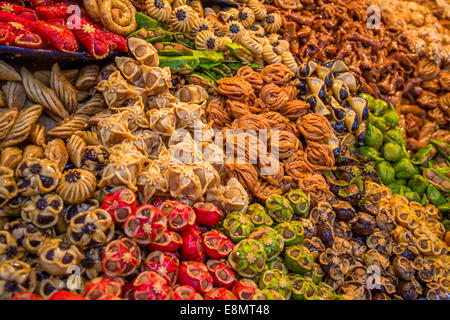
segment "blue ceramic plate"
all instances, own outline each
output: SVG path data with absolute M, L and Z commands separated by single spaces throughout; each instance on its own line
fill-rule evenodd
M 0 56 L 13 56 L 17 58 L 22 57 L 35 57 L 44 58 L 58 60 L 62 60 L 83 61 L 96 60 L 87 52 L 83 52 L 67 53 L 56 50 L 38 49 L 25 48 L 12 46 L 0 45 Z M 116 56 L 118 54 L 117 50 L 109 53 L 108 58 Z

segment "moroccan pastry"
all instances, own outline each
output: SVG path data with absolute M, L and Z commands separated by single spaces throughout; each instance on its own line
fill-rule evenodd
M 327 141 L 331 136 L 333 132 L 333 129 L 328 120 L 323 116 L 319 114 L 314 113 L 310 113 L 305 115 L 297 120 L 298 128 L 300 132 L 307 140 L 316 141 Z
M 203 31 L 214 31 L 214 25 L 212 21 L 206 18 L 202 17 L 195 22 L 194 26 L 191 31 L 191 34 L 195 36 L 200 32 Z
M 19 162 L 22 160 L 22 151 L 20 148 L 14 147 L 6 147 L 1 151 L 0 160 L 0 166 L 2 166 L 10 168 L 14 170 Z
M 243 66 L 237 71 L 236 76 L 245 80 L 250 83 L 252 87 L 255 91 L 257 94 L 260 91 L 264 84 L 264 81 L 260 73 L 257 72 L 248 66 Z
M 220 203 L 222 208 L 228 212 L 235 211 L 244 211 L 248 206 L 250 200 L 248 194 L 244 188 L 236 178 L 230 178 L 227 183 L 223 189 L 220 195 Z
M 25 250 L 19 246 L 18 245 L 16 240 L 14 237 L 10 232 L 2 230 L 1 232 L 0 230 L 0 262 L 3 262 L 5 260 L 18 259 L 23 258 L 23 256 L 25 252 Z
M 167 184 L 166 180 L 162 177 L 159 165 L 155 161 L 150 161 L 146 166 L 139 174 L 136 182 L 138 189 L 138 193 L 141 203 L 148 203 L 153 196 L 157 192 L 167 192 Z
M 60 100 L 68 111 L 72 113 L 75 111 L 78 103 L 78 97 L 77 99 L 78 92 L 73 85 L 69 81 L 62 72 L 58 64 L 56 62 L 52 68 L 50 83 L 51 88 L 55 91 Z
M 22 219 L 26 221 L 31 222 L 37 227 L 41 229 L 49 228 L 54 226 L 58 223 L 59 216 L 63 209 L 64 203 L 60 196 L 54 193 L 49 193 L 45 195 L 37 195 L 30 198 L 26 201 L 23 204 L 21 215 Z
M 232 99 L 240 101 L 244 103 L 250 103 L 255 100 L 254 91 L 250 83 L 241 78 L 237 77 L 231 77 L 229 78 L 223 78 L 217 81 L 219 93 Z
M 23 159 L 32 158 L 43 159 L 44 157 L 44 152 L 42 148 L 42 147 L 36 145 L 30 144 L 26 146 L 23 152 Z
M 267 14 L 267 11 L 264 5 L 258 0 L 250 0 L 248 3 L 248 7 L 254 12 L 256 19 L 261 20 L 265 18 Z
M 171 17 L 172 12 L 172 8 L 170 2 L 166 0 L 146 0 L 145 3 L 145 8 L 147 15 L 164 23 L 168 23 Z
M 261 55 L 263 50 L 263 47 L 254 37 L 247 33 L 240 38 L 239 42 L 246 48 L 254 54 L 257 55 Z
M 18 115 L 18 111 L 15 109 L 1 109 L 0 112 L 0 140 L 4 139 L 8 134 L 12 126 L 13 126 Z
M 143 72 L 142 79 L 143 77 L 144 86 L 148 95 L 153 95 L 164 92 L 168 89 L 172 87 L 171 78 L 170 68 L 166 67 L 162 68 L 156 67 L 141 66 Z
M 52 275 L 60 276 L 67 275 L 69 267 L 78 265 L 83 257 L 82 253 L 79 250 L 75 245 L 71 244 L 68 239 L 63 239 L 55 238 L 53 239 L 49 239 L 44 242 L 38 252 L 40 261 L 40 267 L 47 272 Z
M 138 62 L 149 67 L 159 67 L 159 57 L 156 50 L 153 45 L 146 41 L 142 39 L 136 37 L 132 37 L 128 39 L 128 46 L 131 52 Z
M 61 175 L 60 171 L 55 163 L 47 159 L 27 158 L 29 159 L 23 159 L 16 168 L 16 176 L 18 180 L 18 188 L 21 195 L 26 197 L 41 194 L 45 194 L 53 190 L 57 185 Z
M 268 65 L 263 69 L 262 74 L 262 76 L 263 80 L 267 83 L 273 83 L 280 86 L 287 84 L 287 82 L 291 80 L 295 74 L 285 65 L 283 64 L 279 64 L 276 63 Z
M 56 193 L 60 195 L 65 202 L 70 204 L 74 204 L 83 202 L 90 198 L 95 190 L 96 186 L 96 178 L 93 173 L 89 171 L 81 169 L 72 169 L 64 172 L 56 189 Z
M 98 0 L 83 0 L 83 5 L 89 16 L 92 19 L 96 22 L 100 22 L 100 13 L 99 4 Z
M 133 89 L 131 85 L 124 79 L 119 70 L 117 70 L 110 75 L 108 79 L 100 81 L 95 88 L 102 93 L 105 100 L 107 104 L 110 108 L 119 107 L 126 101 L 133 98 L 138 97 L 139 93 Z
M 97 124 L 100 129 L 100 134 L 101 140 L 105 146 L 110 146 L 121 142 L 127 139 L 133 140 L 135 139 L 128 127 L 128 111 L 124 111 L 115 114 L 107 118 L 102 120 Z
M 173 108 L 163 108 L 158 110 L 154 109 L 148 111 L 147 114 L 150 124 L 150 129 L 155 131 L 165 136 L 171 136 L 175 128 L 177 119 Z
M 172 15 L 170 20 L 170 24 L 178 31 L 189 33 L 194 27 L 196 22 L 199 18 L 198 13 L 191 7 L 187 5 L 183 5 L 176 8 L 172 11 Z
M 7 107 L 11 109 L 16 109 L 21 110 L 24 106 L 26 101 L 27 95 L 26 97 L 26 92 L 21 82 L 13 81 L 8 81 L 2 86 L 2 90 L 5 95 Z
M 72 243 L 83 249 L 104 245 L 110 241 L 114 234 L 114 222 L 108 212 L 99 208 L 86 211 L 80 213 L 71 219 L 68 231 L 68 235 Z
M 251 27 L 254 23 L 256 18 L 255 14 L 252 9 L 248 7 L 243 7 L 245 8 L 240 9 L 238 15 L 238 19 L 242 24 L 245 28 L 247 28 Z
M 56 139 L 49 141 L 45 148 L 45 158 L 46 158 L 56 163 L 60 172 L 62 172 L 64 169 L 66 165 L 69 158 L 69 157 L 64 141 L 60 139 Z
M 276 13 L 271 13 L 267 15 L 262 19 L 262 24 L 267 33 L 274 33 L 278 32 L 282 25 L 282 19 L 280 15 Z
M 87 116 L 79 115 L 72 115 L 56 125 L 56 126 L 47 132 L 47 136 L 51 138 L 57 138 L 66 139 L 71 137 L 75 132 L 85 130 L 89 125 Z
M 91 116 L 100 112 L 104 110 L 107 106 L 104 98 L 103 97 L 101 93 L 97 92 L 87 101 L 79 106 L 75 114 L 76 115 L 82 115 Z
M 14 170 L 8 167 L 0 166 L 0 207 L 3 207 L 6 203 L 17 195 L 18 191 L 18 190 L 14 177 Z
M 267 63 L 269 64 L 278 63 L 282 63 L 281 52 L 277 47 L 273 47 L 273 46 L 269 44 L 263 46 L 262 56 Z
M 284 88 L 280 87 L 273 83 L 270 83 L 263 86 L 260 93 L 260 97 L 264 104 L 268 107 L 270 111 L 278 111 L 288 102 L 289 98 L 288 91 Z
M 2 60 L 0 60 L 0 80 L 15 81 L 21 81 L 22 79 L 20 75 L 20 74 L 17 73 L 13 67 L 12 67 L 4 61 Z
M 195 46 L 197 50 L 208 51 L 216 51 L 218 50 L 218 46 L 217 39 L 215 35 L 213 30 L 205 30 L 198 32 L 195 37 Z
M 75 87 L 79 90 L 89 90 L 95 85 L 98 74 L 100 69 L 98 65 L 94 64 L 90 64 L 92 65 L 86 65 L 81 68 L 77 78 L 75 82 Z
M 130 82 L 135 85 L 143 87 L 144 85 L 142 77 L 142 70 L 139 65 L 137 61 L 131 58 L 127 57 L 116 57 L 115 60 L 117 68 L 121 71 L 122 75 Z
M 242 37 L 247 34 L 247 32 L 245 28 L 240 22 L 233 20 L 227 23 L 226 22 L 225 30 L 226 34 L 235 42 L 239 42 Z
M 18 114 L 12 126 L 9 130 L 4 140 L 0 142 L 0 146 L 1 148 L 12 146 L 20 143 L 27 139 L 34 125 L 39 118 L 44 108 L 40 105 L 34 105 L 27 108 L 22 109 Z
M 132 3 L 128 0 L 102 0 L 99 4 L 99 13 L 100 19 L 103 25 L 110 31 L 114 33 L 119 35 L 126 36 L 135 31 L 138 26 L 135 18 L 136 10 Z
M 47 87 L 34 77 L 26 68 L 22 67 L 21 72 L 23 80 L 23 84 L 28 97 L 30 100 L 43 106 L 50 117 L 55 120 L 60 120 L 65 118 L 69 116 L 68 111 L 64 107 L 64 106 L 59 99 L 55 91 Z
M 182 164 L 177 164 L 173 165 L 170 165 L 167 170 L 163 173 L 164 177 L 167 182 L 168 191 L 172 197 L 177 198 L 181 198 L 193 200 L 199 200 L 202 195 L 202 186 L 198 177 L 194 172 L 191 166 Z
M 142 169 L 146 158 L 141 152 L 137 150 L 131 141 L 125 141 L 120 144 L 114 145 L 110 150 L 111 154 L 108 163 L 103 172 L 102 177 L 98 185 L 99 188 L 106 186 L 114 187 L 124 185 L 136 192 L 136 182 L 137 176 Z
M 6 260 L 0 263 L 0 299 L 4 300 L 8 300 L 15 294 L 20 292 L 25 291 L 33 292 L 36 287 L 36 274 L 33 268 L 28 264 L 20 260 L 14 259 L 12 260 Z M 13 284 L 9 286 L 7 284 Z
M 46 132 L 45 127 L 38 123 L 36 123 L 33 128 L 29 136 L 29 140 L 33 143 L 35 144 L 43 147 L 46 143 Z

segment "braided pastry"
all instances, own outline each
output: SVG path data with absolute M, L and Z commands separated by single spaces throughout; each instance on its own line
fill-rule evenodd
M 55 91 L 57 95 L 68 111 L 72 113 L 74 112 L 77 106 L 78 102 L 78 92 L 75 88 L 69 81 L 62 72 L 58 64 L 56 62 L 52 68 L 50 80 L 50 84 L 51 88 Z
M 295 75 L 286 65 L 278 63 L 274 63 L 276 64 L 271 64 L 266 66 L 263 70 L 262 72 L 262 76 L 263 80 L 267 83 L 273 83 L 277 85 L 282 86 L 286 84 Z
M 267 14 L 267 11 L 264 5 L 258 0 L 249 0 L 248 5 L 249 8 L 254 12 L 256 19 L 261 20 L 265 18 Z
M 308 141 L 308 144 L 306 150 L 306 160 L 308 164 L 314 171 L 331 170 L 335 169 L 334 162 L 335 164 L 335 159 L 333 151 L 329 145 L 320 143 Z
M 289 99 L 289 96 L 287 90 L 276 85 L 277 84 L 270 83 L 263 86 L 260 93 L 260 97 L 265 105 L 272 111 L 277 111 L 287 103 Z
M 319 114 L 314 113 L 310 113 L 305 115 L 297 120 L 297 125 L 300 132 L 307 140 L 316 141 L 327 141 L 331 136 L 333 132 L 333 129 L 327 118 Z
M 243 66 L 237 71 L 236 76 L 241 78 L 245 80 L 249 83 L 250 83 L 252 87 L 255 91 L 257 94 L 261 90 L 264 84 L 263 78 L 262 78 L 261 74 L 255 71 L 251 68 L 248 66 Z

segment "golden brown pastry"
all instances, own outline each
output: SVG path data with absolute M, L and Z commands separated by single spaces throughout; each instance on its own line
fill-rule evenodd
M 19 162 L 22 160 L 22 150 L 16 147 L 6 147 L 8 148 L 4 148 L 1 152 L 0 159 L 0 166 L 2 166 L 10 168 L 14 170 Z
M 42 147 L 46 145 L 46 132 L 45 127 L 38 123 L 36 123 L 33 128 L 29 136 L 29 141 L 33 143 Z
M 17 177 L 19 191 L 21 195 L 26 197 L 41 194 L 45 194 L 55 189 L 59 181 L 61 174 L 57 166 L 57 164 L 47 159 L 28 158 L 24 158 L 19 164 L 16 169 L 16 179 Z
M 149 67 L 159 67 L 159 57 L 156 50 L 152 44 L 142 39 L 136 37 L 132 37 L 128 39 L 128 46 L 132 54 L 136 59 L 140 63 Z
M 49 239 L 44 242 L 38 252 L 40 261 L 40 267 L 47 272 L 52 275 L 60 276 L 67 275 L 69 267 L 78 265 L 83 257 L 82 253 L 79 250 L 75 245 L 71 244 L 68 239 L 63 239 L 55 238 L 53 239 Z
M 172 15 L 170 21 L 170 25 L 173 26 L 175 30 L 183 32 L 188 33 L 194 28 L 196 22 L 199 18 L 198 13 L 191 7 L 187 5 L 183 5 L 176 8 L 172 11 Z
M 76 115 L 82 115 L 91 116 L 100 112 L 104 110 L 107 106 L 102 94 L 97 92 L 87 101 L 79 106 L 75 114 Z
M 297 120 L 298 128 L 300 132 L 307 140 L 316 141 L 327 141 L 331 136 L 333 132 L 333 129 L 327 118 L 319 114 L 314 113 L 310 113 L 303 116 Z
M 168 190 L 171 196 L 177 199 L 182 199 L 197 200 L 201 199 L 202 193 L 202 186 L 198 177 L 193 171 L 191 166 L 182 164 L 175 164 L 169 166 L 163 173 L 164 177 L 167 182 Z
M 15 197 L 18 193 L 18 188 L 16 184 L 16 182 L 14 178 L 14 170 L 8 167 L 0 166 L 0 207 L 2 207 L 10 200 Z
M 132 3 L 128 0 L 103 0 L 98 2 L 99 6 L 99 15 L 103 26 L 113 33 L 121 35 L 125 37 L 136 30 L 138 26 L 135 18 L 136 10 Z
M 4 139 L 8 134 L 12 126 L 13 126 L 18 115 L 18 111 L 15 109 L 1 109 L 0 112 L 0 140 Z
M 42 147 L 35 145 L 31 144 L 26 146 L 23 152 L 23 159 L 32 158 L 43 159 L 44 157 L 44 151 L 42 148 Z
M 24 106 L 27 98 L 25 89 L 22 84 L 21 82 L 13 81 L 8 81 L 2 86 L 2 90 L 5 95 L 7 107 L 11 109 L 16 109 L 21 110 Z
M 172 11 L 172 7 L 169 1 L 165 0 L 146 0 L 145 3 L 145 8 L 147 15 L 159 21 L 164 23 L 168 23 L 171 17 Z
M 60 100 L 68 111 L 71 113 L 75 112 L 76 108 L 78 104 L 78 92 L 75 88 L 62 72 L 58 64 L 54 63 L 52 68 L 50 80 L 50 84 L 51 88 L 55 91 Z
M 16 72 L 15 69 L 5 62 L 6 61 L 0 60 L 0 80 L 15 81 L 21 81 L 22 79 L 19 73 Z
M 85 201 L 90 198 L 93 194 L 96 188 L 96 178 L 93 173 L 89 171 L 81 169 L 72 169 L 66 171 L 63 173 L 55 192 L 61 196 L 65 203 L 72 204 L 80 203 Z
M 23 80 L 23 84 L 28 97 L 31 101 L 37 103 L 41 105 L 46 109 L 46 113 L 54 120 L 60 120 L 65 118 L 69 116 L 69 113 L 59 99 L 55 91 L 45 85 L 34 77 L 26 68 L 22 67 L 21 72 Z
M 47 145 L 44 152 L 46 158 L 56 163 L 60 172 L 62 172 L 68 161 L 69 157 L 64 141 L 60 139 L 56 139 L 49 141 Z
M 82 115 L 72 115 L 56 125 L 55 127 L 47 131 L 47 136 L 50 138 L 55 138 L 66 139 L 71 137 L 74 133 L 78 131 L 82 131 L 88 128 L 90 123 L 88 123 L 89 117 Z
M 24 202 L 22 208 L 21 215 L 22 219 L 28 222 L 32 222 L 35 226 L 41 229 L 49 228 L 55 226 L 63 209 L 64 203 L 61 197 L 54 193 L 49 193 L 45 195 L 37 195 L 33 196 Z
M 100 246 L 109 242 L 112 238 L 114 234 L 114 222 L 109 214 L 105 210 L 98 208 L 82 212 L 71 219 L 68 231 L 68 235 L 72 243 L 83 249 Z
M 33 268 L 28 264 L 20 260 L 14 259 L 12 260 L 6 260 L 0 263 L 0 299 L 4 300 L 8 300 L 15 294 L 20 292 L 25 291 L 33 292 L 36 287 L 36 274 Z
M 289 95 L 286 89 L 280 87 L 273 83 L 270 83 L 263 86 L 260 93 L 260 97 L 264 104 L 272 111 L 278 111 L 287 103 L 289 99 Z
M 39 118 L 42 113 L 43 109 L 42 105 L 35 105 L 23 109 L 18 113 L 17 117 L 4 140 L 0 142 L 0 147 L 4 148 L 12 146 L 20 143 L 26 140 L 33 128 L 36 122 Z
M 250 83 L 252 87 L 255 91 L 257 94 L 261 90 L 264 84 L 264 81 L 260 73 L 257 72 L 248 66 L 243 66 L 237 71 L 236 76 L 241 78 L 245 80 Z

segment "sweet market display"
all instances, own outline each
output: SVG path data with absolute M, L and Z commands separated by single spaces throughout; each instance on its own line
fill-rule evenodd
M 197 0 L 29 0 L 0 1 L 0 49 L 26 48 L 42 63 L 4 53 L 0 57 L 0 300 L 450 300 L 450 131 L 449 6 L 445 1 L 255 0 L 233 2 L 231 7 Z M 44 55 L 40 49 L 74 55 L 81 52 L 90 55 L 89 60 L 68 62 Z

